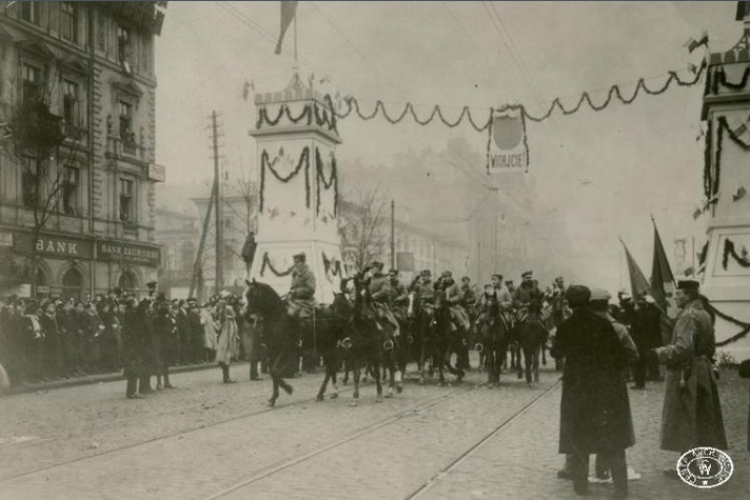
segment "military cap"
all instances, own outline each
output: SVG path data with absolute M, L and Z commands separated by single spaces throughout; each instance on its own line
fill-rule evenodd
M 399 271 L 396 269 L 391 269 L 387 272 L 390 274 L 397 275 L 399 274 Z
M 293 255 L 293 259 L 295 262 L 302 261 L 300 262 L 305 262 L 306 260 L 306 256 L 304 252 L 303 252 Z
M 521 275 L 523 278 L 530 277 L 533 275 L 533 271 L 526 271 Z
M 470 278 L 467 276 L 463 276 L 461 279 L 462 282 L 470 282 Z
M 611 294 L 607 290 L 599 288 L 593 288 L 590 293 L 590 301 L 609 301 L 611 298 Z
M 501 274 L 494 274 L 493 273 L 492 278 L 496 278 L 501 281 L 503 280 L 503 275 Z
M 452 272 L 450 271 L 444 271 L 441 276 L 441 277 L 445 277 L 448 278 L 452 277 Z
M 573 307 L 578 307 L 583 306 L 587 304 L 591 296 L 591 292 L 588 287 L 581 285 L 571 285 L 566 292 L 566 297 L 570 306 Z
M 382 262 L 378 261 L 373 261 L 370 267 L 374 268 L 383 269 L 384 265 Z
M 421 276 L 425 276 L 430 277 L 431 275 L 431 271 L 429 270 L 424 270 L 421 272 Z
M 151 281 L 146 284 L 147 288 L 151 289 L 155 289 L 156 288 L 158 283 L 154 280 L 155 281 Z
M 560 283 L 558 282 L 563 282 L 564 280 L 564 278 L 560 276 L 560 277 L 555 278 L 555 282 Z
M 686 278 L 678 281 L 677 285 L 677 289 L 688 291 L 699 291 L 700 283 L 694 279 Z

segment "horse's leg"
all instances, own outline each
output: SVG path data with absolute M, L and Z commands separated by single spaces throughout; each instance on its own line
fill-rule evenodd
M 539 355 L 538 350 L 535 354 L 534 363 L 534 381 L 538 383 L 539 381 Z M 542 352 L 543 354 L 543 349 Z
M 355 362 L 352 366 L 354 387 L 353 398 L 352 403 L 351 401 L 350 406 L 355 407 L 358 405 L 359 395 L 359 390 L 360 378 L 361 372 L 359 364 Z
M 419 377 L 419 383 L 422 385 L 425 381 L 425 345 L 424 334 L 422 334 L 420 342 L 419 351 L 418 365 Z
M 326 368 L 324 378 L 319 390 L 319 391 L 316 397 L 316 401 L 322 401 L 324 400 L 324 396 L 330 376 L 330 371 L 327 364 L 326 363 Z
M 380 369 L 380 364 L 377 360 L 374 363 L 374 371 L 373 369 L 375 379 L 377 392 L 376 399 L 376 403 L 383 401 L 382 386 L 380 375 L 381 370 Z
M 524 360 L 526 380 L 528 384 L 532 384 L 532 371 L 534 363 L 535 349 L 532 347 L 524 347 Z

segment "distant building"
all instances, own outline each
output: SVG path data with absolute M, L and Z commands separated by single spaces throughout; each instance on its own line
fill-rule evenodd
M 161 261 L 159 276 L 159 287 L 171 298 L 187 298 L 195 267 L 195 263 L 201 234 L 201 223 L 195 215 L 176 212 L 159 207 L 156 211 L 156 231 L 159 241 L 162 246 Z M 195 295 L 200 296 L 203 287 L 202 278 L 199 274 L 197 278 Z
M 164 181 L 164 168 L 155 163 L 155 100 L 156 78 L 153 42 L 161 30 L 166 2 L 38 2 L 22 1 L 0 6 L 0 121 L 11 120 L 21 106 L 44 101 L 66 138 L 56 157 L 50 171 L 64 179 L 57 203 L 50 204 L 50 215 L 37 240 L 37 276 L 31 277 L 28 256 L 33 246 L 34 210 L 49 194 L 37 174 L 39 165 L 37 158 L 19 161 L 16 155 L 0 154 L 0 294 L 29 295 L 34 279 L 38 297 L 54 295 L 79 297 L 104 293 L 116 286 L 139 292 L 145 291 L 145 284 L 156 277 L 161 258 L 154 227 L 155 183 Z

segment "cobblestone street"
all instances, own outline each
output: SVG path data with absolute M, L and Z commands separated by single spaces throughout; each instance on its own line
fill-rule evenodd
M 3 397 L 0 423 L 0 499 L 161 498 L 302 498 L 442 498 L 575 498 L 571 483 L 555 477 L 564 459 L 557 452 L 560 395 L 559 374 L 544 370 L 539 384 L 530 387 L 505 373 L 501 388 L 483 386 L 484 374 L 474 371 L 463 384 L 446 386 L 407 384 L 404 393 L 376 405 L 374 385 L 363 387 L 359 408 L 350 407 L 351 386 L 343 386 L 339 400 L 313 401 L 321 376 L 308 374 L 293 380 L 294 395 L 283 396 L 275 410 L 265 408 L 271 382 L 248 382 L 246 365 L 234 365 L 231 372 L 242 382 L 232 385 L 221 385 L 218 369 L 179 374 L 173 380 L 179 388 L 134 401 L 124 399 L 124 381 Z M 631 498 L 750 498 L 750 454 L 746 451 L 747 385 L 732 371 L 724 371 L 720 382 L 725 420 L 736 472 L 727 485 L 703 492 L 662 477 L 661 469 L 673 465 L 677 457 L 657 450 L 663 386 L 651 383 L 646 391 L 630 391 L 637 443 L 628 453 L 629 464 L 643 477 L 630 483 Z M 606 498 L 612 486 L 593 484 L 592 498 Z

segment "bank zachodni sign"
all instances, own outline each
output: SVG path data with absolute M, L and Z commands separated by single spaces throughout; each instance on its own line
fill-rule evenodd
M 97 241 L 96 245 L 97 253 L 97 260 L 103 261 L 124 262 L 154 266 L 158 266 L 161 260 L 160 249 L 149 246 L 106 241 Z

